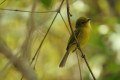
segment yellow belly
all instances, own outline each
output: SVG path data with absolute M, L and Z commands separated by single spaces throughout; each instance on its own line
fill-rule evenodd
M 81 31 L 77 38 L 78 38 L 78 40 L 80 47 L 84 47 L 87 42 L 89 38 L 90 33 L 90 29 L 86 28 L 82 28 L 84 29 L 82 30 Z
M 91 26 L 89 24 L 87 25 L 83 28 L 80 29 L 80 32 L 78 36 L 77 37 L 80 47 L 83 48 L 87 42 L 89 38 L 91 29 Z M 75 44 L 73 45 L 71 45 L 70 50 L 71 51 L 76 50 L 74 49 L 78 46 Z

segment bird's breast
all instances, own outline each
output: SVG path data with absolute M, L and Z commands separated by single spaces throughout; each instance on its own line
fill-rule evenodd
M 77 38 L 78 38 L 79 43 L 81 47 L 84 47 L 88 40 L 90 35 L 91 30 L 89 29 L 91 29 L 90 26 L 85 26 L 85 27 L 80 29 L 80 32 Z

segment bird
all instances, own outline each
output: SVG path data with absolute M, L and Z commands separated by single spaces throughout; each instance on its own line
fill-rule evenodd
M 79 44 L 80 48 L 83 48 L 87 42 L 89 38 L 91 30 L 90 20 L 92 19 L 84 17 L 80 17 L 76 20 L 75 31 L 74 29 L 74 34 L 71 34 L 70 39 L 69 37 L 68 43 L 66 48 L 66 52 L 61 61 L 59 65 L 59 67 L 64 67 L 70 52 L 74 52 L 77 48 L 77 44 L 74 36 L 75 35 Z

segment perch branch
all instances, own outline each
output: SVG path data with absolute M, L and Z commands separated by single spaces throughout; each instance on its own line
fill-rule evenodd
M 68 0 L 66 0 L 67 6 L 67 14 L 69 25 L 73 35 L 74 35 L 75 40 L 77 44 L 77 46 L 79 50 L 80 51 L 82 56 L 81 56 L 84 60 L 92 76 L 94 80 L 96 80 L 96 79 L 89 65 L 85 55 L 81 49 L 79 43 L 78 45 L 78 41 L 72 28 L 71 20 L 70 19 L 70 14 L 71 16 L 69 9 L 69 4 Z
M 76 50 L 77 60 L 78 60 L 78 64 L 80 75 L 80 80 L 84 80 L 82 78 L 82 73 L 81 66 L 78 53 Z

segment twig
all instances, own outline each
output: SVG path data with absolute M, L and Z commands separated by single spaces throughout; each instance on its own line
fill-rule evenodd
M 21 10 L 17 9 L 6 9 L 0 8 L 0 10 L 2 10 L 6 11 L 4 10 L 9 11 L 21 12 L 25 12 L 32 13 L 32 11 Z M 54 12 L 58 12 L 56 11 L 40 11 L 42 12 L 38 11 L 34 11 L 34 13 L 47 13 Z
M 58 9 L 57 8 L 57 12 L 54 18 L 53 19 L 53 20 L 50 25 L 50 26 L 47 31 L 45 35 L 38 48 L 35 54 L 32 59 L 31 64 L 32 64 L 36 57 L 37 56 L 39 56 L 39 52 L 43 44 L 43 43 L 47 36 L 55 20 L 58 14 L 59 13 L 60 13 L 61 8 L 64 1 L 65 0 L 62 0 L 62 1 Z M 36 63 L 35 61 L 35 65 L 33 67 L 35 68 Z M 39 57 L 37 57 L 36 62 L 38 58 Z
M 0 4 L 1 5 L 7 0 L 3 0 Z
M 38 48 L 36 52 L 35 53 L 35 54 L 32 59 L 31 63 L 31 65 L 34 60 L 36 56 L 40 56 L 38 55 L 41 48 L 43 44 L 43 43 L 47 36 L 49 31 L 50 31 L 51 28 L 53 23 L 55 20 L 58 14 L 57 12 L 52 22 L 45 35 Z
M 78 63 L 78 64 L 80 75 L 80 80 L 84 80 L 82 78 L 82 73 L 81 66 L 78 53 L 77 54 L 77 50 L 76 52 Z
M 79 70 L 80 74 L 80 80 L 83 80 L 82 77 L 81 69 L 80 64 L 78 53 L 76 52 L 78 63 Z M 70 35 L 71 35 L 70 31 L 63 17 L 61 13 L 60 14 L 60 15 L 68 31 Z
M 82 51 L 79 44 L 78 45 L 78 41 L 72 28 L 70 17 L 69 4 L 68 0 L 66 0 L 67 6 L 67 14 L 69 25 L 73 35 L 74 35 L 75 40 L 77 44 L 77 46 L 82 55 L 81 57 L 83 58 L 91 74 L 94 80 L 96 80 L 96 79 L 88 63 L 86 57 Z
M 61 13 L 59 13 L 67 29 L 69 33 L 70 34 L 71 34 L 69 29 Z

